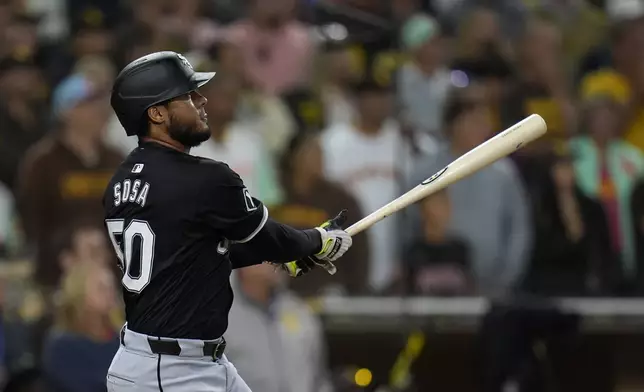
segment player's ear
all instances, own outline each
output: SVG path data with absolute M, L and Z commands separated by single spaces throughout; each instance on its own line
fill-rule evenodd
M 156 105 L 147 109 L 147 114 L 150 121 L 155 124 L 160 124 L 164 123 L 168 115 L 167 108 L 161 105 Z

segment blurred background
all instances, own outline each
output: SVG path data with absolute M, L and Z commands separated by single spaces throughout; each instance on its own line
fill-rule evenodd
M 104 392 L 104 377 L 116 347 L 123 314 L 114 253 L 103 228 L 101 197 L 111 173 L 138 142 L 126 136 L 108 105 L 111 82 L 120 68 L 141 55 L 160 50 L 180 51 L 199 69 L 219 72 L 205 88 L 212 138 L 190 153 L 227 162 L 278 220 L 302 228 L 314 227 L 347 207 L 352 223 L 416 185 L 462 154 L 533 112 L 545 117 L 550 131 L 544 138 L 357 236 L 351 251 L 339 262 L 337 276 L 318 271 L 291 281 L 265 265 L 234 271 L 236 297 L 229 326 L 227 355 L 253 390 L 259 392 L 447 391 L 462 392 L 644 391 L 644 231 L 644 1 L 636 0 L 0 0 L 0 391 Z

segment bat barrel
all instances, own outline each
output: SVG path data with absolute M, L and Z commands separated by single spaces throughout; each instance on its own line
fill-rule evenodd
M 411 190 L 386 205 L 371 213 L 345 230 L 352 236 L 357 234 L 390 215 L 428 196 L 441 190 L 455 182 L 464 178 L 521 148 L 545 134 L 548 129 L 544 119 L 537 114 L 532 114 L 520 122 L 507 129 L 458 158 Z

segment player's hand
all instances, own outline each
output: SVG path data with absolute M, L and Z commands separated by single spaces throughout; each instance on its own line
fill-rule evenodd
M 319 262 L 333 262 L 341 257 L 352 246 L 352 238 L 343 228 L 347 218 L 347 210 L 342 210 L 336 217 L 326 222 L 319 227 L 316 228 L 321 234 L 322 245 L 321 250 L 313 257 Z
M 317 228 L 321 232 L 322 246 L 321 251 L 315 255 L 311 256 L 295 261 L 283 264 L 282 267 L 291 277 L 298 277 L 304 275 L 317 266 L 324 268 L 331 275 L 335 274 L 337 270 L 333 262 L 342 256 L 349 249 L 352 244 L 352 237 L 341 228 L 346 221 L 346 210 L 342 210 L 335 218 L 324 223 Z

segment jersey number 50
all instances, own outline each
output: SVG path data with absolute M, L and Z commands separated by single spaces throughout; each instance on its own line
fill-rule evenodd
M 155 235 L 148 222 L 139 220 L 132 220 L 124 230 L 124 219 L 114 219 L 110 220 L 106 220 L 106 224 L 110 239 L 120 261 L 123 272 L 122 284 L 129 292 L 139 293 L 148 285 L 151 279 L 154 255 Z M 136 241 L 138 241 L 140 250 L 137 257 L 133 257 Z M 117 236 L 121 237 L 120 242 Z

